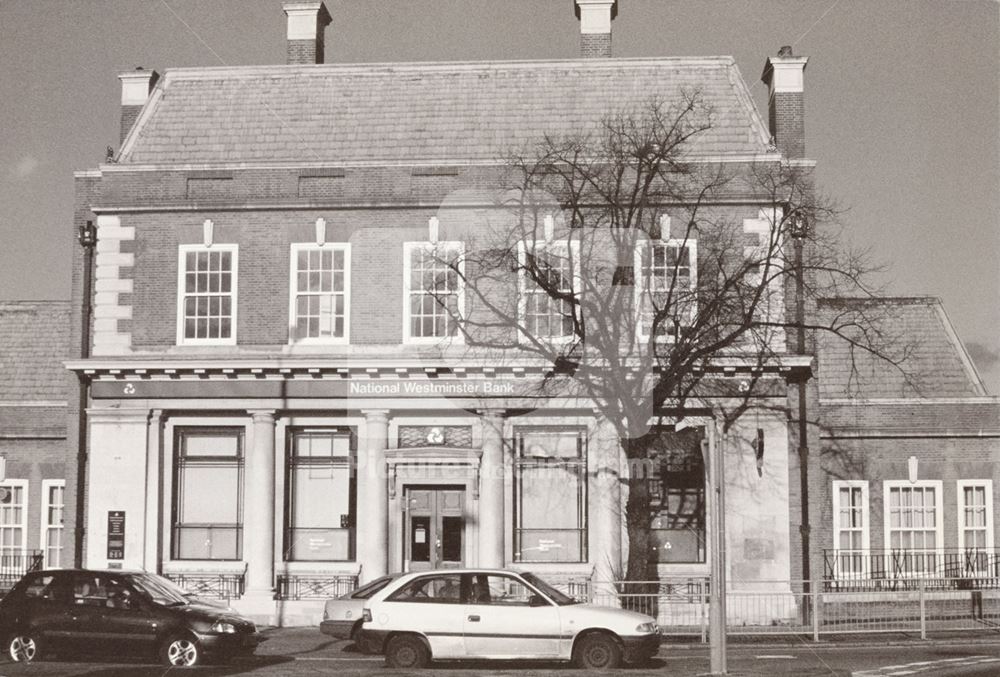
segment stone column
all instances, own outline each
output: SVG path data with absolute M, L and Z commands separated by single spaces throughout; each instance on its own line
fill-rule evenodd
M 496 410 L 486 410 L 482 412 L 482 455 L 480 469 L 480 488 L 478 510 L 479 538 L 479 567 L 500 568 L 504 566 L 505 519 L 504 510 L 504 486 L 505 470 L 503 440 L 503 412 Z
M 163 462 L 162 436 L 163 414 L 162 410 L 154 410 L 150 412 L 147 431 L 145 494 L 145 532 L 144 567 L 146 571 L 159 573 L 161 569 L 163 539 L 161 513 L 163 502 Z
M 252 443 L 246 456 L 243 510 L 243 559 L 248 563 L 246 585 L 246 597 L 271 597 L 273 593 L 274 549 L 275 416 L 273 411 L 258 411 L 249 411 L 252 418 Z
M 595 432 L 588 459 L 591 480 L 589 489 L 591 522 L 589 529 L 590 560 L 594 567 L 594 579 L 596 583 L 607 584 L 619 576 L 622 562 L 622 526 L 624 517 L 621 500 L 621 460 L 622 454 L 619 440 L 613 424 L 599 416 L 595 424 Z
M 363 412 L 366 418 L 365 433 L 363 441 L 363 460 L 359 463 L 358 492 L 358 527 L 357 531 L 358 547 L 358 559 L 361 565 L 361 578 L 366 582 L 387 573 L 388 549 L 388 494 L 385 452 L 388 445 L 388 410 L 369 410 Z

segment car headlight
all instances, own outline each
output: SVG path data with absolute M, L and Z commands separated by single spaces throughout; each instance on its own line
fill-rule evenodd
M 636 628 L 636 632 L 641 633 L 654 633 L 658 631 L 658 625 L 654 622 L 647 622 L 639 624 Z
M 226 634 L 231 634 L 236 633 L 236 627 L 231 623 L 220 621 L 216 621 L 211 627 L 211 631 L 215 633 Z

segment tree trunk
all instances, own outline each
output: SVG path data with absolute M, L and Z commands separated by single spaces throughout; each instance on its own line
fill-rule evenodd
M 656 479 L 643 471 L 643 465 L 637 461 L 646 460 L 649 442 L 644 438 L 623 441 L 623 447 L 633 469 L 628 478 L 628 498 L 626 504 L 625 519 L 629 546 L 625 580 L 618 591 L 623 594 L 621 606 L 656 617 L 658 588 L 656 560 L 650 532 L 652 517 L 650 482 Z

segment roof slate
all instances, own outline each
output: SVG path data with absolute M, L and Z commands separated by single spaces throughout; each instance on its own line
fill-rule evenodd
M 26 402 L 31 401 L 67 401 L 67 373 L 62 364 L 69 356 L 71 317 L 70 303 L 62 301 L 25 301 L 21 302 L 0 302 L 0 401 Z
M 851 318 L 853 313 L 863 312 L 871 325 L 884 332 L 888 342 L 888 350 L 897 353 L 904 349 L 907 353 L 901 365 L 902 371 L 883 359 L 859 349 L 852 350 L 847 341 L 827 331 L 819 331 L 819 378 L 820 396 L 825 399 L 852 398 L 936 398 L 975 397 L 987 394 L 982 382 L 937 298 L 926 297 L 913 298 L 888 298 L 875 300 L 843 299 L 824 299 L 818 305 L 819 318 L 827 327 L 834 317 L 841 318 L 838 323 Z
M 704 58 L 618 59 L 558 61 L 239 67 L 167 70 L 124 146 L 117 162 L 137 164 L 184 164 L 269 161 L 324 162 L 492 161 L 547 134 L 558 136 L 592 129 L 608 114 L 641 105 L 656 97 L 668 102 L 679 101 L 683 93 L 698 93 L 713 111 L 713 127 L 695 139 L 689 151 L 702 155 L 766 153 L 768 133 L 732 57 Z

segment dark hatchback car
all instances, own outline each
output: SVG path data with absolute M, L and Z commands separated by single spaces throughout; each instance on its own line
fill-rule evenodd
M 208 658 L 220 660 L 253 653 L 260 639 L 253 623 L 226 609 L 193 602 L 182 589 L 163 577 L 141 572 L 74 570 L 48 570 L 26 574 L 0 602 L 0 631 L 7 657 L 18 662 L 36 660 L 48 653 L 84 653 L 117 656 L 158 657 L 170 666 L 193 666 Z

